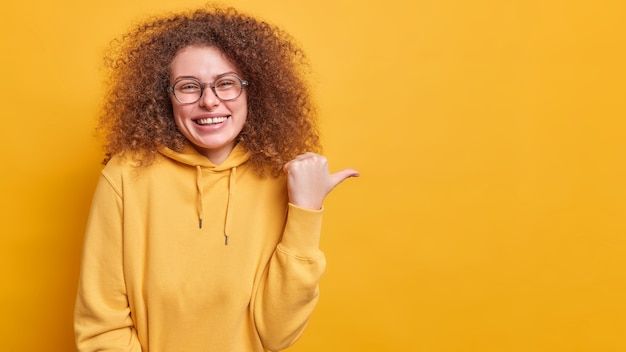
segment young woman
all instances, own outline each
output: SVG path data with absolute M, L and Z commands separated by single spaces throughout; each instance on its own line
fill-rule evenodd
M 106 135 L 107 158 L 95 193 L 88 223 L 75 312 L 76 341 L 79 351 L 138 351 L 165 352 L 282 350 L 295 342 L 302 333 L 318 300 L 318 283 L 326 263 L 319 246 L 323 199 L 338 183 L 359 173 L 349 168 L 330 175 L 325 157 L 319 155 L 319 141 L 315 126 L 316 116 L 305 81 L 306 61 L 302 52 L 284 31 L 231 9 L 210 8 L 187 13 L 174 14 L 145 22 L 121 39 L 110 56 L 111 75 L 100 124 Z

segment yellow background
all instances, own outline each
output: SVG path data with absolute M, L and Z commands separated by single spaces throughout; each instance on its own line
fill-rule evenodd
M 327 198 L 323 248 L 330 264 L 321 284 L 322 299 L 303 338 L 291 351 L 626 351 L 626 86 L 625 1 L 464 0 L 315 1 L 243 0 L 231 3 L 286 29 L 299 40 L 313 61 L 315 93 L 321 109 L 325 148 L 333 169 L 355 167 L 363 176 L 345 183 Z M 85 219 L 103 157 L 94 134 L 94 119 L 101 96 L 101 56 L 109 41 L 149 14 L 201 4 L 190 0 L 6 1 L 0 5 L 1 210 L 0 351 L 73 351 L 71 320 Z

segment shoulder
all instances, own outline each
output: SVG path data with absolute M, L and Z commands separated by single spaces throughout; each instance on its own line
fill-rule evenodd
M 101 175 L 110 183 L 118 185 L 131 181 L 136 181 L 142 178 L 143 175 L 152 173 L 156 164 L 160 164 L 163 158 L 158 155 L 156 157 L 149 165 L 141 165 L 141 160 L 138 155 L 128 154 L 120 154 L 112 157 L 104 167 L 101 172 Z
M 102 170 L 102 174 L 106 176 L 111 176 L 118 175 L 127 174 L 135 170 L 139 166 L 139 162 L 135 161 L 132 156 L 124 155 L 115 155 L 108 161 Z

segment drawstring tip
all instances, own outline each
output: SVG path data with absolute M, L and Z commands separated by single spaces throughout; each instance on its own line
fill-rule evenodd
M 199 220 L 199 227 L 201 230 L 203 222 L 202 218 L 201 217 Z
M 225 245 L 228 245 L 229 243 L 229 237 L 227 234 L 225 237 Z

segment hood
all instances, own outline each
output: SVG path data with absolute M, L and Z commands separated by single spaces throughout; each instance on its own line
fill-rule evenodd
M 240 143 L 235 146 L 226 160 L 222 163 L 218 165 L 214 164 L 205 156 L 199 153 L 194 147 L 189 144 L 186 145 L 182 152 L 178 152 L 166 147 L 162 147 L 159 152 L 169 158 L 190 166 L 196 167 L 209 168 L 216 172 L 228 170 L 235 168 L 248 160 L 250 153 L 246 151 L 244 147 Z
M 166 147 L 161 148 L 159 152 L 168 158 L 195 168 L 196 172 L 197 206 L 199 228 L 202 229 L 202 225 L 204 212 L 203 205 L 203 168 L 211 169 L 212 172 L 227 172 L 230 174 L 229 178 L 228 201 L 224 229 L 225 245 L 228 245 L 230 236 L 232 212 L 232 199 L 235 193 L 236 187 L 236 174 L 237 168 L 248 160 L 250 155 L 241 144 L 237 144 L 231 152 L 226 160 L 218 165 L 214 164 L 205 156 L 201 154 L 192 146 L 187 144 L 181 153 Z

